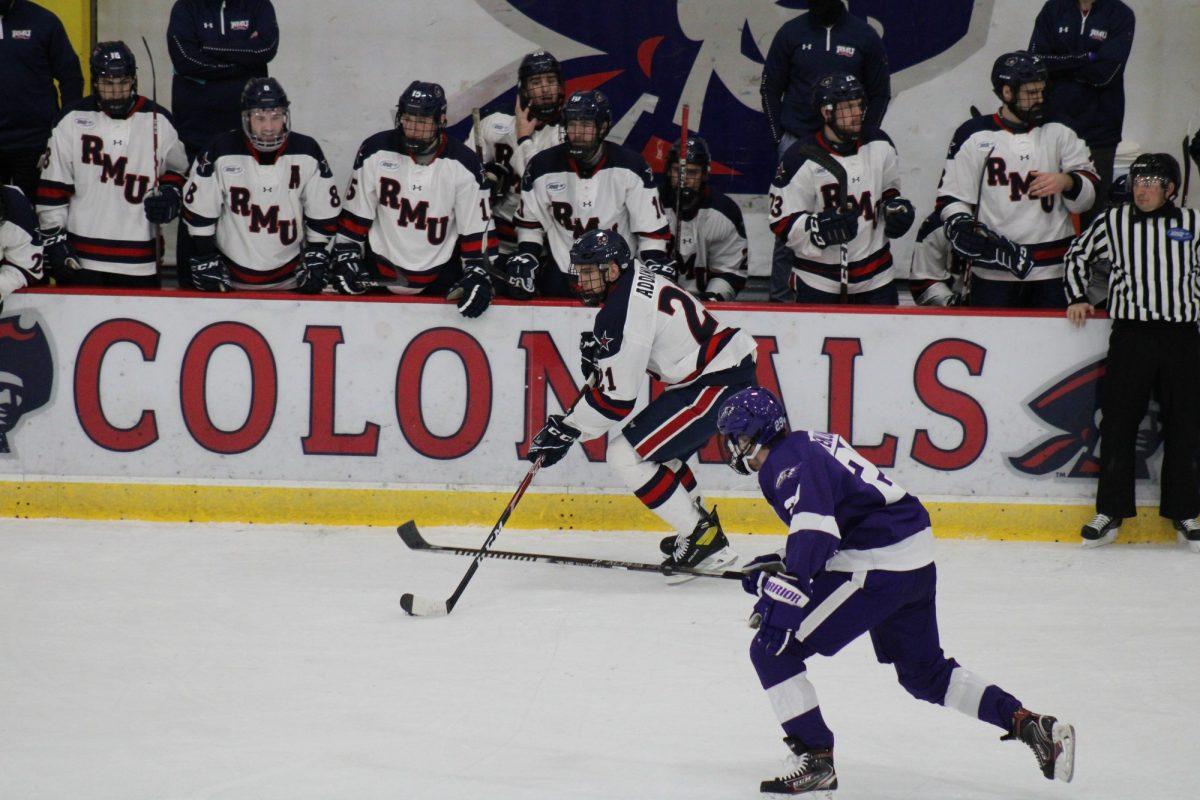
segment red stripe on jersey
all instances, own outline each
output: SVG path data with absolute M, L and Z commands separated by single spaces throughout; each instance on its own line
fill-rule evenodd
M 718 386 L 710 386 L 702 391 L 694 404 L 686 407 L 662 425 L 659 429 L 636 446 L 635 450 L 641 457 L 646 458 L 661 445 L 689 424 L 707 413 L 717 401 L 724 387 Z
M 652 232 L 638 232 L 637 235 L 645 238 L 665 240 L 670 239 L 671 235 L 669 229 L 664 228 L 663 230 Z
M 144 245 L 131 243 L 119 246 L 98 244 L 71 238 L 72 245 L 78 254 L 85 256 L 102 256 L 126 258 L 142 258 L 146 260 L 155 260 L 155 249 L 152 242 Z
M 676 384 L 687 384 L 699 377 L 732 337 L 735 329 L 726 328 L 717 332 L 707 341 L 697 357 L 697 368 Z
M 783 218 L 776 223 L 771 228 L 772 232 L 778 237 L 783 236 L 790 231 L 791 226 L 794 224 L 800 213 L 796 213 Z
M 52 202 L 56 201 L 61 202 L 67 199 L 75 193 L 73 187 L 67 187 L 53 186 L 43 182 L 36 188 L 36 200 L 39 202 L 45 201 Z
M 171 171 L 167 171 L 160 178 L 160 184 L 172 185 L 182 187 L 186 181 L 183 175 Z
M 660 467 L 653 478 L 646 484 L 634 493 L 638 499 L 651 509 L 658 507 L 668 498 L 678 484 L 677 476 L 670 470 L 665 467 Z
M 347 213 L 343 213 L 339 220 L 339 224 L 340 228 L 350 234 L 361 238 L 366 236 L 370 228 L 370 224 L 364 224 L 352 217 Z
M 619 401 L 607 398 L 601 393 L 598 387 L 592 387 L 589 391 L 587 397 L 590 404 L 599 412 L 610 419 L 619 420 L 627 416 L 633 409 L 636 401 Z
M 251 270 L 230 262 L 230 275 L 236 281 L 247 284 L 260 285 L 279 282 L 290 276 L 301 261 L 301 257 L 297 257 L 282 266 L 273 270 L 263 271 Z

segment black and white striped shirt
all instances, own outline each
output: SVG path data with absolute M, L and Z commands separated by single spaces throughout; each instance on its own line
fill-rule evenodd
M 1085 301 L 1092 261 L 1107 258 L 1112 264 L 1108 285 L 1109 315 L 1114 319 L 1187 323 L 1200 321 L 1200 212 L 1168 204 L 1152 214 L 1143 214 L 1130 202 L 1103 212 L 1072 244 L 1066 255 L 1066 295 L 1070 304 Z

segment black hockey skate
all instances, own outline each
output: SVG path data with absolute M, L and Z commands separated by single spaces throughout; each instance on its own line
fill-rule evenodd
M 1122 519 L 1104 514 L 1097 513 L 1092 519 L 1081 528 L 1082 547 L 1087 548 L 1093 548 L 1109 544 L 1116 539 Z
M 1031 747 L 1045 778 L 1070 782 L 1073 776 L 1075 749 L 1075 731 L 1073 726 L 1058 722 L 1054 716 L 1039 715 L 1022 708 L 1014 714 L 1010 733 L 1002 737 L 1001 741 L 1018 739 Z
M 722 528 L 715 507 L 710 512 L 700 507 L 701 518 L 689 536 L 666 537 L 659 547 L 665 550 L 668 541 L 673 544 L 662 565 L 669 576 L 671 567 L 681 567 L 704 570 L 721 570 L 736 562 L 738 556 L 731 548 Z M 671 583 L 682 583 L 695 577 L 690 575 L 677 574 L 669 578 Z
M 767 795 L 804 795 L 810 798 L 829 798 L 832 791 L 837 789 L 837 779 L 834 767 L 832 750 L 810 750 L 799 739 L 788 737 L 783 740 L 792 751 L 791 763 L 792 771 L 783 776 L 764 781 L 760 784 L 760 792 Z
M 1180 543 L 1185 545 L 1193 552 L 1200 553 L 1200 522 L 1193 518 L 1172 521 L 1177 532 L 1177 536 Z

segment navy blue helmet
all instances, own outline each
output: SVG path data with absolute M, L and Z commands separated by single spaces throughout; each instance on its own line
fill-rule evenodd
M 436 83 L 413 80 L 400 96 L 397 107 L 395 123 L 403 138 L 405 151 L 410 155 L 428 154 L 439 146 L 445 128 L 447 105 L 445 93 L 442 87 Z M 425 122 L 418 121 L 410 124 L 407 131 L 401 119 L 406 116 L 410 118 L 428 118 Z
M 261 152 L 275 152 L 283 146 L 290 131 L 290 102 L 287 95 L 279 81 L 270 77 L 256 77 L 248 80 L 244 86 L 240 101 L 242 116 L 243 132 L 254 147 Z M 281 109 L 284 115 L 283 127 L 276 133 L 266 134 L 261 132 L 256 134 L 252 129 L 250 119 L 253 111 Z
M 684 186 L 680 193 L 680 202 L 683 207 L 690 208 L 700 199 L 708 178 L 711 161 L 709 147 L 704 139 L 696 135 L 690 135 L 687 140 L 686 164 L 699 166 L 702 170 L 701 180 L 698 188 L 691 188 Z M 673 176 L 678 181 L 680 153 L 680 142 L 674 142 L 669 149 L 666 160 L 666 194 L 668 203 L 673 204 L 675 188 L 671 181 Z
M 1025 110 L 1019 107 L 1018 97 L 1021 87 L 1027 84 L 1047 81 L 1047 71 L 1041 57 L 1025 51 L 1014 51 L 1001 56 L 994 62 L 991 79 L 994 92 L 1017 117 L 1027 124 L 1036 125 L 1044 119 L 1044 107 L 1041 102 Z M 1012 93 L 1012 101 L 1004 101 L 1003 89 L 1007 85 Z
M 591 122 L 595 124 L 596 135 L 588 140 L 572 139 L 568 131 L 567 142 L 570 156 L 589 163 L 599 150 L 604 138 L 607 134 L 610 126 L 612 113 L 610 103 L 604 94 L 595 90 L 574 92 L 567 101 L 563 111 L 564 124 L 568 124 L 572 121 Z
M 576 291 L 585 305 L 598 305 L 607 294 L 608 286 L 606 266 L 614 262 L 622 272 L 632 265 L 632 254 L 626 241 L 620 234 L 612 231 L 597 229 L 593 229 L 584 233 L 572 246 L 570 253 L 570 275 L 575 284 Z M 585 287 L 580 279 L 578 265 L 596 265 L 600 267 L 600 280 L 598 284 Z
M 111 117 L 122 118 L 128 115 L 136 101 L 137 93 L 137 69 L 136 60 L 132 52 L 124 42 L 120 41 L 99 42 L 92 51 L 89 60 L 93 91 L 102 110 Z M 115 96 L 104 97 L 99 88 L 100 78 L 118 79 L 123 78 L 132 78 L 132 86 L 128 92 Z
M 748 475 L 751 471 L 748 463 L 759 451 L 762 446 L 768 446 L 786 434 L 789 430 L 786 413 L 778 399 L 769 391 L 760 387 L 751 387 L 737 392 L 723 403 L 718 413 L 717 428 L 730 454 L 729 464 L 738 474 Z M 743 437 L 749 441 L 743 442 Z
M 563 86 L 563 76 L 560 63 L 550 52 L 539 50 L 528 54 L 523 58 L 518 71 L 518 92 L 522 106 L 529 109 L 530 115 L 535 118 L 547 122 L 551 121 L 561 113 L 564 101 Z M 559 86 L 557 93 L 550 99 L 543 98 L 535 99 L 531 97 L 528 87 L 528 80 L 539 75 L 552 75 L 557 79 Z
M 829 109 L 834 112 L 827 123 L 842 140 L 856 139 L 861 133 L 861 126 L 856 130 L 846 129 L 840 125 L 836 110 L 839 103 L 857 100 L 862 101 L 862 110 L 865 116 L 867 105 L 865 87 L 857 77 L 842 73 L 833 73 L 820 78 L 813 89 L 813 104 L 819 117 L 825 121 L 824 109 Z

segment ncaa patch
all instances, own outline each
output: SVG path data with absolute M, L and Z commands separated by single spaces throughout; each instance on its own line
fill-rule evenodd
M 551 181 L 546 184 L 548 193 L 559 194 L 565 192 L 567 188 L 567 185 L 565 181 Z
M 1193 240 L 1194 236 L 1192 232 L 1182 228 L 1171 228 L 1167 230 L 1167 237 L 1175 241 L 1185 242 Z
M 379 163 L 379 168 L 390 171 L 396 171 L 400 169 L 400 163 L 392 160 L 381 160 Z
M 237 165 L 227 165 L 222 168 L 223 173 L 231 175 L 238 175 L 244 173 L 244 167 Z

